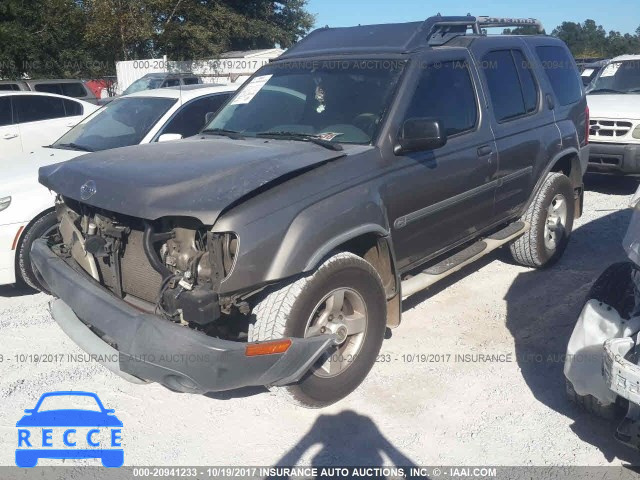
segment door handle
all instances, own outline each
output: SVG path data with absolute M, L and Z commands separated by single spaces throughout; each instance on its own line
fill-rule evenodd
M 69 124 L 68 122 L 65 126 L 70 128 L 74 127 L 77 123 L 78 122 L 70 122 Z
M 18 134 L 14 133 L 5 133 L 2 138 L 7 140 L 12 139 L 18 137 Z
M 493 152 L 492 148 L 490 146 L 486 145 L 478 148 L 477 153 L 479 157 L 484 157 L 492 154 Z

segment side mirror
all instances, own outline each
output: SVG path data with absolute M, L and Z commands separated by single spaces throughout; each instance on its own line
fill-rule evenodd
M 205 125 L 207 125 L 212 121 L 215 116 L 217 112 L 209 112 L 205 114 Z
M 30 414 L 35 413 L 35 409 L 26 409 L 25 408 L 24 413 Z
M 444 146 L 447 142 L 447 137 L 439 121 L 431 118 L 412 118 L 405 121 L 399 134 L 398 143 L 393 150 L 396 155 L 419 151 L 433 150 Z
M 163 134 L 158 138 L 158 142 L 165 142 L 179 140 L 183 138 L 184 137 L 180 134 L 176 134 L 171 133 L 167 134 Z

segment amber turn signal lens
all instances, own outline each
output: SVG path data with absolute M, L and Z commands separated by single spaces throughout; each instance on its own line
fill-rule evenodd
M 267 342 L 254 344 L 250 344 L 246 346 L 245 355 L 250 357 L 253 356 L 260 356 L 265 355 L 280 354 L 286 352 L 292 343 L 290 339 L 280 340 L 271 342 Z

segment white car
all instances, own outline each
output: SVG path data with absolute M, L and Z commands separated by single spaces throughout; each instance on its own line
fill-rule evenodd
M 29 151 L 36 147 L 49 145 L 88 115 L 98 109 L 97 105 L 83 101 L 55 94 L 35 92 L 0 92 L 0 160 L 16 154 Z
M 596 172 L 626 174 L 640 174 L 640 55 L 624 55 L 608 61 L 590 85 L 587 96 L 590 112 L 590 146 L 589 169 Z
M 56 225 L 54 210 L 54 194 L 38 183 L 38 169 L 42 166 L 69 160 L 89 152 L 147 143 L 176 140 L 197 134 L 240 85 L 218 86 L 199 85 L 195 86 L 144 91 L 116 99 L 84 120 L 48 147 L 35 149 L 31 152 L 2 163 L 3 174 L 0 186 L 0 285 L 24 283 L 33 288 L 43 290 L 31 267 L 29 255 L 32 242 L 37 238 L 46 237 Z

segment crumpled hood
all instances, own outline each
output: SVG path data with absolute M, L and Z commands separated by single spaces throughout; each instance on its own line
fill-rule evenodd
M 603 118 L 608 119 L 615 119 L 640 120 L 640 94 L 594 94 L 587 97 L 590 113 L 590 117 L 593 119 Z
M 196 137 L 185 140 L 128 147 L 90 154 L 74 160 L 41 168 L 39 172 L 39 180 L 45 186 L 59 194 L 93 206 L 131 216 L 152 220 L 167 216 L 187 216 L 196 218 L 206 225 L 214 225 L 221 211 L 244 196 L 284 175 L 344 156 L 347 151 L 332 151 L 308 142 L 257 139 L 235 140 L 223 138 L 209 138 Z M 81 188 L 88 183 L 92 188 Z

